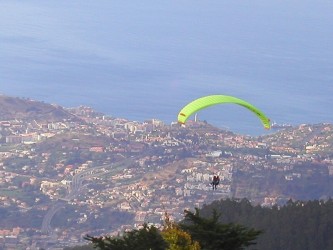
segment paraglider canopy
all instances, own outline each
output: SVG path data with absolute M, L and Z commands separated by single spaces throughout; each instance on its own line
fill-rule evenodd
M 265 129 L 270 129 L 270 119 L 265 116 L 264 113 L 254 106 L 246 101 L 232 96 L 222 95 L 208 95 L 210 96 L 205 96 L 197 99 L 189 103 L 181 109 L 181 110 L 178 115 L 178 121 L 180 124 L 184 124 L 191 115 L 201 110 L 214 105 L 228 103 L 236 104 L 242 106 L 246 108 L 255 114 L 261 121 Z

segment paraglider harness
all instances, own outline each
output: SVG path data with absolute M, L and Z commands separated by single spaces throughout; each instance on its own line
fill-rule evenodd
M 220 180 L 219 176 L 214 175 L 213 180 L 211 183 L 211 184 L 213 188 L 213 190 L 216 190 L 218 183 L 219 185 Z

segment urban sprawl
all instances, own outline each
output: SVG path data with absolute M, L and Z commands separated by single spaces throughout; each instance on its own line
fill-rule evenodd
M 2 219 L 0 233 L 0 249 L 36 249 L 40 247 L 52 249 L 85 244 L 84 235 L 114 235 L 123 231 L 141 227 L 145 223 L 162 226 L 166 212 L 172 220 L 178 221 L 183 219 L 184 209 L 192 210 L 214 201 L 226 198 L 246 198 L 255 203 L 264 206 L 272 206 L 291 199 L 299 199 L 305 193 L 318 199 L 327 198 L 331 193 L 307 193 L 306 185 L 310 180 L 325 185 L 324 180 L 329 181 L 333 173 L 332 147 L 333 135 L 333 128 L 332 124 L 301 125 L 273 132 L 267 135 L 254 137 L 236 134 L 216 128 L 203 121 L 188 121 L 185 127 L 176 123 L 166 124 L 156 119 L 138 122 L 103 115 L 88 107 L 66 109 L 71 116 L 67 119 L 49 121 L 21 119 L 0 120 L 1 143 L 0 150 L 0 210 Z M 216 190 L 212 190 L 211 181 L 214 174 L 219 175 L 221 181 Z

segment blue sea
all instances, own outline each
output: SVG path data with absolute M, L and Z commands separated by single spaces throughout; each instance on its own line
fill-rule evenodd
M 178 112 L 186 104 L 196 98 L 211 94 L 231 95 L 244 99 L 261 109 L 273 122 L 293 124 L 333 122 L 333 14 L 333 1 L 285 1 L 243 0 L 225 1 L 221 0 L 203 1 L 176 0 L 162 1 L 145 0 L 141 1 L 106 0 L 96 1 L 89 0 L 83 1 L 49 1 L 35 0 L 27 1 L 9 0 L 0 2 L 0 93 L 12 96 L 27 97 L 50 103 L 56 103 L 66 107 L 85 105 L 111 116 L 140 121 L 155 118 L 168 123 L 176 121 Z M 198 113 L 198 118 L 219 127 L 243 134 L 256 135 L 266 134 L 259 120 L 241 106 L 225 104 L 211 107 Z

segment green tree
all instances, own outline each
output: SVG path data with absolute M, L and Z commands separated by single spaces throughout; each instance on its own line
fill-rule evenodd
M 164 224 L 164 228 L 161 233 L 164 239 L 169 245 L 167 249 L 168 250 L 200 250 L 200 246 L 198 242 L 196 241 L 193 242 L 190 234 L 184 231 L 175 223 L 170 221 L 168 214 L 164 215 L 166 216 Z
M 211 218 L 204 218 L 200 216 L 198 208 L 195 213 L 189 211 L 185 211 L 185 220 L 180 225 L 183 230 L 189 232 L 194 240 L 198 241 L 200 245 L 203 250 L 214 250 L 218 249 L 223 250 L 236 250 L 243 249 L 248 246 L 256 244 L 255 239 L 262 233 L 259 230 L 251 229 L 241 225 L 231 223 L 227 224 L 223 224 L 219 222 L 220 215 L 214 210 Z
M 85 239 L 92 242 L 93 246 L 98 249 L 103 250 L 127 250 L 131 249 L 142 250 L 164 250 L 168 248 L 168 244 L 163 238 L 159 230 L 155 227 L 144 224 L 142 229 L 129 231 L 130 232 L 125 232 L 123 236 L 113 237 L 105 236 L 107 237 L 98 237 L 86 236 Z

